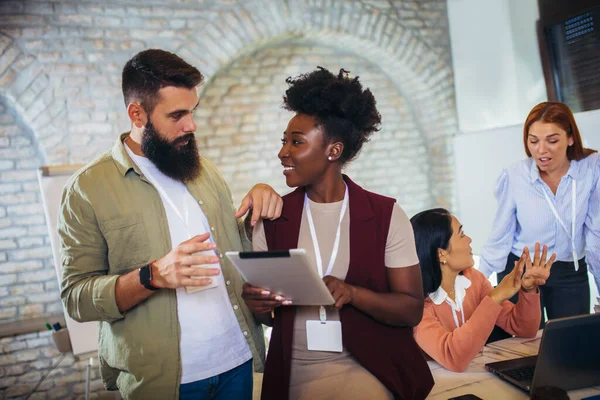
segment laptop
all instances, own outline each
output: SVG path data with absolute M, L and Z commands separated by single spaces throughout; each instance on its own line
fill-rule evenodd
M 536 388 L 547 386 L 557 387 L 566 391 L 600 385 L 600 313 L 551 320 L 547 322 L 543 332 L 538 355 L 486 364 L 487 370 L 497 375 L 502 379 L 515 385 L 528 393 L 534 393 Z

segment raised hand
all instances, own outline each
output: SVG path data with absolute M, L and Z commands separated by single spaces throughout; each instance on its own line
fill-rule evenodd
M 546 261 L 548 248 L 545 244 L 540 257 L 540 243 L 536 243 L 535 246 L 533 263 L 532 264 L 527 246 L 523 251 L 527 250 L 527 255 L 525 269 L 525 274 L 523 275 L 521 283 L 523 290 L 530 292 L 536 290 L 538 286 L 544 285 L 549 277 L 551 268 L 556 258 L 556 254 L 554 252 L 550 258 Z
M 157 287 L 174 289 L 185 286 L 206 286 L 212 283 L 211 276 L 216 276 L 220 274 L 220 268 L 203 267 L 206 265 L 218 264 L 220 258 L 214 255 L 194 254 L 216 249 L 216 245 L 208 240 L 210 234 L 206 233 L 194 237 L 180 244 L 164 256 L 151 264 L 152 272 L 152 284 Z
M 521 287 L 521 280 L 526 262 L 526 259 L 529 259 L 527 248 L 525 248 L 519 260 L 515 262 L 514 269 L 509 274 L 505 276 L 499 284 L 488 294 L 496 303 L 500 304 L 504 301 L 509 299 L 519 291 Z

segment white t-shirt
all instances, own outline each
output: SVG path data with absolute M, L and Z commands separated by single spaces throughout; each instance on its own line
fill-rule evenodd
M 217 287 L 194 293 L 187 293 L 185 288 L 176 289 L 178 318 L 180 326 L 180 349 L 182 368 L 181 384 L 185 384 L 212 377 L 235 368 L 252 358 L 252 353 L 243 335 L 233 311 L 222 274 L 211 278 L 218 283 Z M 141 170 L 146 178 L 158 190 L 165 209 L 173 248 L 192 237 L 210 231 L 208 221 L 200 206 L 182 183 L 166 176 L 147 158 L 136 155 L 125 145 L 128 154 Z M 211 234 L 210 241 L 215 241 Z M 215 263 L 214 267 L 221 267 Z

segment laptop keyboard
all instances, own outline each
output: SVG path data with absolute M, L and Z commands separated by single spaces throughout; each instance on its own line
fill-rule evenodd
M 502 371 L 504 374 L 520 382 L 532 382 L 533 378 L 535 366 L 527 366 L 525 367 L 521 367 Z

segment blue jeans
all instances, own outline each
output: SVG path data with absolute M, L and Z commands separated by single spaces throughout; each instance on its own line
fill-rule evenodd
M 218 375 L 205 379 L 185 384 L 180 384 L 179 399 L 182 400 L 251 400 L 253 393 L 252 359 L 243 364 L 228 371 Z

